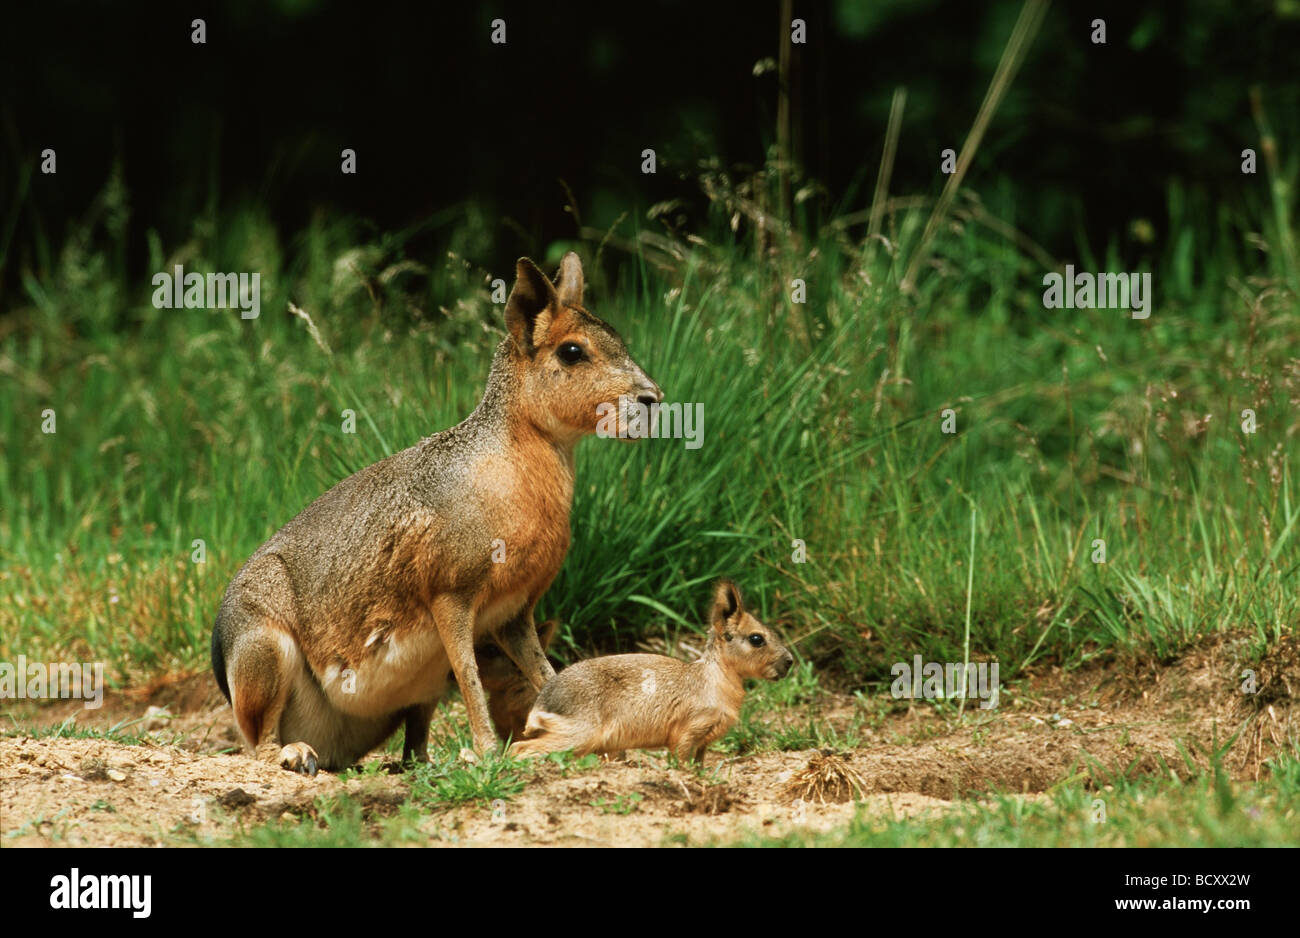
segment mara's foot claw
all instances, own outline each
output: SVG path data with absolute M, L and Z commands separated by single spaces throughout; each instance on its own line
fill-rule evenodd
M 312 776 L 317 774 L 319 766 L 318 756 L 312 747 L 300 742 L 287 745 L 282 748 L 279 755 L 279 765 L 284 768 Z

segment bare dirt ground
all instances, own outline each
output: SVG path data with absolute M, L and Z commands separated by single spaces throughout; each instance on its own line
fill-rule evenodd
M 872 718 L 864 722 L 862 701 L 829 693 L 814 706 L 771 718 L 807 721 L 811 713 L 828 727 L 845 728 L 857 720 L 859 743 L 830 757 L 854 772 L 862 787 L 816 793 L 800 786 L 810 767 L 827 761 L 826 749 L 709 756 L 704 774 L 669 766 L 661 754 L 642 753 L 582 770 L 539 763 L 525 789 L 507 802 L 430 809 L 419 825 L 429 845 L 571 845 L 636 846 L 733 840 L 749 831 L 775 835 L 798 829 L 820 831 L 843 825 L 856 809 L 897 818 L 949 810 L 955 802 L 993 791 L 1039 796 L 1066 780 L 1094 779 L 1097 768 L 1115 774 L 1190 773 L 1178 744 L 1201 764 L 1214 741 L 1220 746 L 1245 724 L 1225 763 L 1236 779 L 1259 780 L 1263 762 L 1300 731 L 1300 641 L 1289 639 L 1257 665 L 1246 664 L 1244 640 L 1220 638 L 1163 665 L 1116 658 L 1070 673 L 1047 669 L 1004 691 L 996 711 L 969 707 L 961 721 L 924 703 L 904 709 L 883 694 Z M 107 696 L 100 711 L 67 701 L 24 712 L 9 708 L 5 725 L 57 725 L 73 715 L 78 727 L 102 729 L 165 709 L 128 729 L 143 736 L 140 743 L 15 735 L 0 738 L 0 844 L 7 846 L 92 845 L 159 845 L 223 841 L 272 819 L 316 818 L 318 797 L 346 792 L 363 807 L 367 821 L 381 822 L 407 800 L 410 788 L 400 771 L 348 778 L 323 772 L 313 779 L 255 762 L 238 752 L 230 711 L 207 673 Z M 1242 670 L 1256 670 L 1258 692 L 1242 694 Z M 464 720 L 456 704 L 443 708 L 444 720 Z M 380 752 L 367 760 L 394 761 Z

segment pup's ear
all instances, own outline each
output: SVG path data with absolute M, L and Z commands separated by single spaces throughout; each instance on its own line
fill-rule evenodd
M 574 252 L 567 252 L 561 262 L 556 286 L 556 290 L 560 304 L 582 307 L 584 284 L 584 275 L 580 257 Z
M 526 256 L 517 259 L 516 280 L 506 304 L 505 321 L 508 330 L 518 348 L 531 357 L 545 337 L 551 322 L 552 312 L 558 305 L 557 294 L 549 279 Z
M 721 580 L 714 586 L 714 598 L 711 613 L 711 620 L 714 630 L 725 635 L 737 625 L 744 610 L 743 600 L 737 586 L 731 580 Z
M 535 625 L 540 644 L 543 650 L 547 649 L 557 633 L 559 624 L 558 620 L 552 619 Z

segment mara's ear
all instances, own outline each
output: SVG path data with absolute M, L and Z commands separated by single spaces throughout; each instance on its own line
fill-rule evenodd
M 561 304 L 582 307 L 584 285 L 584 275 L 580 257 L 572 251 L 565 254 L 561 262 L 556 287 L 558 298 Z
M 532 261 L 525 257 L 517 259 L 515 283 L 506 304 L 505 321 L 508 330 L 518 348 L 529 356 L 533 355 L 550 325 L 552 310 L 557 309 L 558 301 L 556 292 L 550 281 Z
M 547 649 L 553 640 L 558 630 L 559 623 L 558 620 L 552 619 L 535 625 L 540 644 L 543 650 Z
M 743 601 L 737 586 L 731 580 L 721 580 L 714 586 L 714 596 L 711 614 L 711 621 L 714 629 L 720 633 L 726 634 L 737 624 L 744 608 Z

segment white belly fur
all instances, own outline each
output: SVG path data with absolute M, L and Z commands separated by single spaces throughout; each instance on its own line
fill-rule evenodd
M 332 704 L 344 713 L 365 717 L 380 716 L 411 705 L 440 699 L 449 680 L 450 664 L 440 636 L 430 621 L 427 627 L 404 632 L 400 637 L 374 642 L 370 647 L 371 654 L 352 670 L 331 666 L 319 676 L 323 691 Z M 474 633 L 476 641 L 486 632 L 494 631 L 520 611 L 527 601 L 527 593 L 519 592 L 493 598 L 479 609 L 475 618 Z

